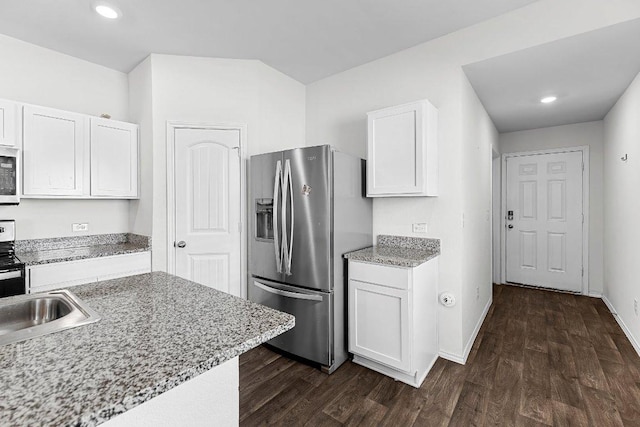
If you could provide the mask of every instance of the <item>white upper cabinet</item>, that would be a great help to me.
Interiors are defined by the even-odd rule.
[[[19,127],[19,114],[18,105],[13,102],[0,99],[0,145],[14,147],[18,145]]]
[[[23,194],[29,196],[82,196],[88,188],[88,149],[86,145],[89,117],[79,114],[41,107],[29,106],[24,106],[23,162],[24,180]]]
[[[437,124],[437,109],[426,100],[405,104],[368,113],[367,176],[367,197],[438,196]]]
[[[99,118],[91,118],[91,196],[108,197],[135,198],[138,194],[138,125]]]

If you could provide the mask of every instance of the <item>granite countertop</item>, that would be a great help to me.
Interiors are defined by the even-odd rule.
[[[370,247],[344,254],[344,258],[354,261],[411,268],[415,267],[436,257],[440,254],[440,239],[419,238],[399,236],[379,235],[377,242],[377,246]]]
[[[69,289],[103,317],[99,322],[42,337],[0,347],[0,425],[94,426],[130,409],[294,327],[294,317],[165,273],[155,272],[74,287]]]
[[[20,260],[28,266],[70,261],[92,258],[119,255],[139,252],[150,251],[147,246],[134,243],[121,243],[117,244],[102,244],[80,247],[55,249],[24,252],[19,252],[16,254]]]
[[[123,233],[102,235],[45,239],[41,239],[16,242],[16,254],[20,260],[28,266],[70,261],[92,258],[102,257],[149,251],[151,246],[149,237]]]

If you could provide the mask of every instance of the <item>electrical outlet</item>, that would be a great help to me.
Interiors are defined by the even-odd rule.
[[[638,300],[636,297],[634,300],[634,312],[637,317],[639,315],[638,306]]]
[[[73,223],[72,226],[72,231],[75,232],[85,232],[89,230],[89,224],[87,223]]]
[[[425,223],[414,223],[412,228],[414,233],[427,233],[427,224]]]
[[[480,294],[480,290],[478,285],[476,288],[476,300],[479,300]]]

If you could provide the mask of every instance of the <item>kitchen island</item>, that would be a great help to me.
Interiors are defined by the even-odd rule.
[[[204,373],[214,372],[223,364],[232,364],[231,373],[235,372],[235,391],[237,395],[237,356],[294,327],[294,317],[165,273],[155,272],[74,287],[70,290],[102,316],[99,322],[42,337],[0,347],[0,425],[87,426],[98,425],[134,408],[138,410],[153,402],[152,398],[186,388],[191,380]],[[220,396],[210,395],[212,404]]]

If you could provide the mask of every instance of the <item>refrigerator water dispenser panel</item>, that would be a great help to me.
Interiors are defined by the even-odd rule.
[[[256,223],[256,239],[263,240],[274,240],[273,219],[273,199],[256,199],[255,203]]]

